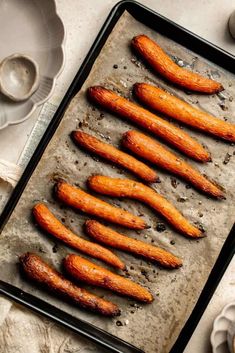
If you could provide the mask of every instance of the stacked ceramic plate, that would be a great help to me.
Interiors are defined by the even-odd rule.
[[[56,79],[63,67],[64,61],[64,56],[63,45],[65,33],[63,24],[56,11],[55,0],[4,0],[0,2],[0,108],[0,129],[12,124],[20,123],[30,117],[33,112],[37,107],[48,99],[54,88]]]
[[[225,307],[220,315],[216,319],[214,322],[213,329],[211,336],[211,342],[213,349],[213,353],[235,353],[235,302],[232,302]]]

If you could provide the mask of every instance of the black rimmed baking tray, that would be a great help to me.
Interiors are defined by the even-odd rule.
[[[97,58],[102,51],[116,26],[124,14],[130,15],[139,22],[139,26],[145,25],[153,31],[157,32],[162,45],[164,45],[164,39],[168,43],[166,49],[175,54],[175,58],[180,57],[181,49],[183,48],[185,54],[183,59],[189,60],[191,55],[187,50],[191,50],[199,56],[203,58],[203,64],[206,68],[214,66],[210,73],[217,76],[221,70],[226,69],[225,76],[221,73],[223,79],[228,82],[228,86],[232,92],[233,81],[230,86],[230,76],[234,75],[235,71],[234,67],[234,57],[182,28],[161,16],[141,5],[132,1],[124,1],[116,5],[106,21],[68,91],[27,167],[21,179],[13,193],[2,214],[0,220],[1,230],[7,222],[7,224],[3,231],[3,237],[13,223],[17,226],[18,221],[14,215],[19,204],[23,200],[22,197],[29,187],[31,186],[27,185],[35,169],[37,170],[41,157],[40,167],[45,161],[45,150],[55,134],[61,129],[60,123],[65,113],[64,122],[68,121],[65,112],[68,105],[74,96],[79,92],[83,90],[83,84],[90,79],[94,83],[89,76],[91,69]],[[234,228],[228,236],[228,238],[226,233],[226,240],[209,276],[203,289],[200,293],[197,303],[191,303],[192,308],[194,306],[186,323],[182,329],[170,352],[181,352],[187,343],[210,299],[234,252]],[[134,351],[133,347],[126,345],[122,342],[114,339],[101,331],[97,332],[94,326],[84,325],[75,318],[70,317],[67,312],[64,314],[56,308],[52,308],[48,304],[22,292],[21,289],[13,288],[8,284],[8,287],[3,283],[1,287],[2,292],[30,307],[38,310],[40,312],[86,336],[92,338],[97,342],[104,343],[105,346],[117,352],[125,352]],[[70,109],[73,108],[74,120],[76,120],[76,113],[87,115],[89,123],[92,123],[90,119],[99,114],[98,111],[93,112],[89,107],[85,113],[84,110],[77,110],[70,105]],[[138,76],[141,69],[146,75],[146,72],[141,63],[135,57],[131,57],[137,78],[142,78],[142,73]],[[114,72],[111,79],[109,78],[106,83],[110,86],[117,86],[117,79],[114,83],[114,79],[124,77],[124,70],[118,74]],[[118,30],[123,31],[123,38],[128,35],[129,23],[124,21],[121,26],[119,25]],[[105,57],[110,56],[115,49],[115,45],[110,44],[104,55]],[[220,150],[229,151],[233,147],[219,144],[214,146]],[[219,104],[222,108],[230,97],[218,97]],[[209,98],[205,97],[198,97],[200,104],[207,104]],[[204,197],[196,193],[196,196],[189,191],[186,193],[193,199]],[[213,104],[214,100],[217,104],[217,97],[213,97],[212,103],[209,101],[209,108],[217,110]],[[186,240],[177,239],[178,246],[176,251],[180,251],[180,247]],[[21,281],[8,280],[21,288]],[[176,89],[175,93],[185,98],[185,93]],[[177,191],[174,190],[167,196],[174,200],[174,196]],[[125,66],[121,59],[121,50],[118,64]],[[147,79],[154,79],[152,73],[148,73]],[[195,95],[186,97],[188,101],[193,100]],[[126,82],[122,86],[123,91],[127,91]],[[98,168],[97,162],[93,160],[94,168]],[[168,182],[167,176],[163,174],[166,185]],[[199,69],[205,70],[200,65],[200,58],[198,61]],[[163,87],[174,90],[169,84]],[[196,251],[196,245],[192,243],[191,247]],[[39,173],[38,177],[44,179],[44,175]],[[28,218],[27,208],[25,210],[25,218]],[[43,194],[43,190],[39,188],[39,192]],[[132,340],[138,345],[138,340]],[[163,184],[162,191],[166,191]],[[110,136],[115,139],[114,133]],[[161,277],[167,275],[160,273]],[[110,123],[109,117],[106,123]],[[37,195],[33,201],[37,201]],[[58,306],[60,302],[54,302]],[[159,84],[158,80],[153,83]],[[168,246],[165,241],[163,245]],[[158,333],[153,332],[157,337]],[[182,188],[181,192],[186,192]],[[48,247],[52,243],[47,243]],[[199,270],[199,275],[203,275]],[[164,347],[161,351],[166,351]],[[184,46],[180,49],[179,45]],[[161,82],[162,86],[166,83]],[[68,146],[71,150],[72,145]],[[170,237],[171,229],[168,234]],[[175,49],[172,43],[175,43]],[[209,209],[212,204],[209,203]],[[61,257],[64,254],[62,250]],[[161,297],[161,288],[159,288],[160,292]],[[103,168],[107,168],[104,164]],[[163,314],[159,312],[159,316]],[[90,319],[89,315],[86,316]]]

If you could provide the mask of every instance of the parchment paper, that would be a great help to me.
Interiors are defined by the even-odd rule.
[[[115,205],[120,206],[144,218],[152,228],[141,232],[130,231],[110,225],[114,228],[128,235],[162,247],[181,257],[185,263],[181,269],[173,271],[167,271],[145,261],[123,253],[116,251],[127,264],[128,270],[125,275],[149,288],[154,295],[155,301],[150,305],[141,305],[131,300],[117,296],[107,291],[86,287],[95,293],[102,295],[118,304],[122,310],[121,317],[113,319],[106,319],[84,312],[50,295],[30,284],[19,275],[18,256],[27,251],[35,251],[59,270],[61,261],[72,250],[40,231],[33,223],[31,217],[32,206],[38,201],[45,201],[52,211],[69,227],[75,232],[85,237],[82,228],[87,216],[59,204],[53,197],[52,189],[56,179],[60,177],[86,190],[86,178],[92,174],[101,174],[117,177],[125,177],[134,178],[132,174],[127,173],[82,151],[73,144],[69,136],[72,130],[79,128],[115,145],[118,146],[122,133],[133,127],[124,120],[93,107],[86,99],[86,90],[90,85],[100,84],[112,89],[131,99],[131,87],[136,82],[149,82],[167,89],[190,103],[219,117],[234,121],[234,94],[235,86],[234,76],[207,62],[192,52],[148,28],[125,13],[118,22],[97,60],[84,86],[71,103],[55,135],[51,141],[0,238],[0,269],[2,278],[46,300],[78,317],[85,319],[151,353],[157,352],[168,353],[194,306],[232,226],[234,214],[234,175],[235,147],[231,145],[189,130],[190,134],[207,146],[212,154],[213,162],[206,165],[192,162],[203,173],[225,187],[227,191],[227,200],[221,202],[210,199],[194,190],[178,179],[160,171],[161,183],[152,186],[177,206],[191,222],[198,222],[205,228],[207,237],[197,241],[187,239],[173,231],[166,223],[166,231],[158,232],[156,228],[161,219],[144,205],[134,201],[102,198]],[[188,65],[195,70],[218,79],[225,86],[225,92],[210,97],[201,95],[189,94],[166,83],[142,64],[130,50],[129,44],[132,37],[143,32],[154,39],[182,65]]]

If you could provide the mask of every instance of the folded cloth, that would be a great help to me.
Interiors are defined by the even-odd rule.
[[[52,321],[36,314],[23,307],[13,303],[4,298],[0,297],[0,353],[102,353],[108,352],[104,349],[98,348],[91,343],[70,331],[59,326]]]
[[[22,173],[22,168],[19,166],[4,160],[0,159],[0,179],[1,179],[9,183],[13,187],[15,187]]]
[[[10,301],[4,298],[0,298],[0,326],[2,325],[5,320],[5,319],[7,316],[11,308],[12,304]]]

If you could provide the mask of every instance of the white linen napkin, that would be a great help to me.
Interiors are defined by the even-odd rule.
[[[8,183],[13,187],[15,187],[22,173],[22,169],[21,167],[17,165],[2,159],[0,159],[0,179],[7,182]]]

